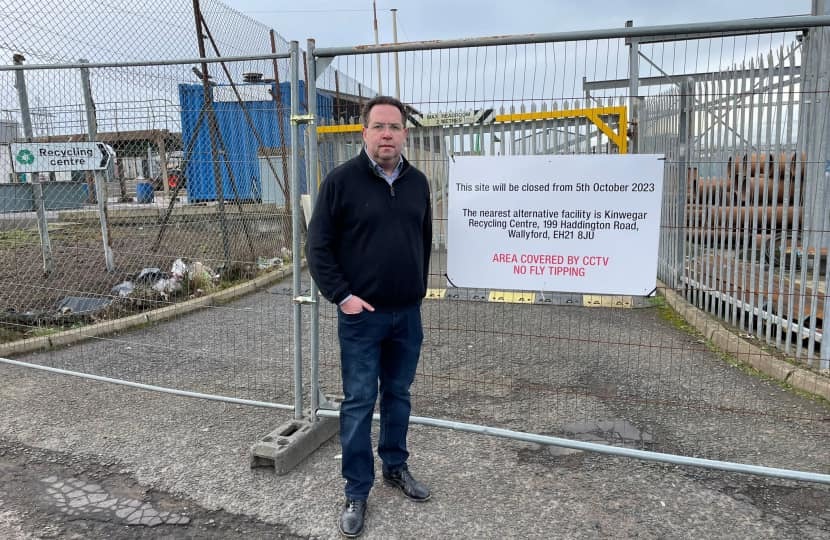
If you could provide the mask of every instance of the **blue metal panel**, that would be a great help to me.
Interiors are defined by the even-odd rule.
[[[200,124],[185,172],[187,181],[188,199],[192,202],[217,200],[216,185],[214,179],[214,160],[218,160],[225,200],[260,200],[262,192],[259,161],[260,145],[238,101],[213,101],[220,136],[226,152],[226,159],[213,156],[211,146],[207,114]],[[264,147],[275,148],[282,146],[280,135],[278,112],[274,100],[261,101],[246,101],[244,105]],[[202,86],[197,84],[188,85],[182,84],[179,88],[182,124],[182,137],[185,147],[194,135],[197,120],[204,102]],[[286,146],[290,146],[290,83],[281,83],[280,89],[283,112],[283,129],[286,139]],[[326,118],[330,118],[332,111],[332,97],[318,95],[318,108]],[[301,192],[307,192],[304,174],[301,180]],[[304,96],[306,86],[300,80],[300,93]],[[270,84],[272,94],[276,91],[275,83],[264,83],[259,85]],[[220,157],[222,150],[220,144],[217,149]],[[233,183],[228,168],[233,172]]]

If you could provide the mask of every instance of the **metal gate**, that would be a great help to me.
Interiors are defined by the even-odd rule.
[[[752,440],[768,428],[795,421],[823,433],[816,411],[795,414],[774,411],[730,375],[708,373],[695,354],[707,348],[704,338],[692,342],[654,332],[652,317],[663,301],[652,297],[607,297],[539,291],[497,291],[456,288],[446,278],[447,166],[458,155],[584,154],[633,151],[665,153],[658,291],[676,291],[727,320],[760,325],[774,341],[776,332],[760,314],[758,300],[773,280],[750,281],[764,272],[754,251],[745,261],[734,255],[750,244],[736,241],[772,230],[762,241],[791,234],[800,234],[799,221],[770,222],[750,217],[779,212],[769,198],[757,198],[779,184],[758,182],[741,159],[750,152],[791,155],[796,148],[795,136],[783,141],[783,125],[810,109],[792,99],[793,88],[806,76],[797,45],[803,27],[773,19],[713,24],[320,49],[309,39],[309,86],[335,98],[330,122],[318,120],[317,139],[309,141],[310,177],[321,180],[329,170],[356,154],[362,145],[353,102],[365,97],[344,95],[318,70],[331,64],[337,71],[374,77],[373,62],[381,63],[376,87],[399,88],[399,97],[409,108],[410,135],[404,154],[431,179],[435,237],[429,292],[422,308],[426,337],[412,399],[418,422],[532,440],[680,463],[696,462],[691,456],[752,463]],[[340,390],[334,307],[312,304],[311,410],[330,417],[325,401]],[[729,181],[714,180],[723,166],[742,179],[749,204],[724,228],[730,208],[719,199]],[[727,260],[748,270],[733,271],[732,282],[717,281],[714,261]],[[760,67],[738,67],[745,59],[765,51],[777,51],[779,63],[765,61]],[[798,24],[810,23],[809,40],[826,34],[826,17],[798,19]],[[738,300],[733,293],[739,275],[755,300]],[[798,166],[788,158],[784,170],[790,176]],[[732,237],[734,243],[721,245],[716,236]],[[742,465],[713,465],[739,471]],[[789,114],[775,116],[770,111],[788,109]],[[489,123],[481,119],[486,111],[493,111]],[[779,330],[778,341],[790,343]],[[790,102],[780,100],[789,90]],[[684,425],[679,433],[668,427]]]

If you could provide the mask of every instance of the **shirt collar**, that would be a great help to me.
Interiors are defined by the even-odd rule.
[[[366,155],[369,160],[371,164],[373,169],[385,175],[386,174],[382,167],[369,156],[368,152],[366,152]],[[393,174],[399,173],[402,168],[403,164],[403,157],[402,154],[399,158],[399,161],[392,173]]]

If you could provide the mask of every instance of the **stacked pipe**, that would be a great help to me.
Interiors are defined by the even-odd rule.
[[[776,231],[789,230],[798,226],[803,212],[795,210],[795,203],[803,207],[803,193],[796,194],[796,187],[802,190],[806,157],[802,155],[799,168],[795,154],[752,153],[733,158],[729,157],[726,164],[726,177],[698,178],[696,167],[687,170],[687,239],[696,242],[705,242],[711,246],[729,242],[736,247],[754,238],[764,240]]]

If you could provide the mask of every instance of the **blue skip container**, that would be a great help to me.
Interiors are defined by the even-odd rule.
[[[141,182],[136,185],[136,194],[137,202],[144,204],[152,203],[154,199],[154,193],[152,184],[148,182]]]

